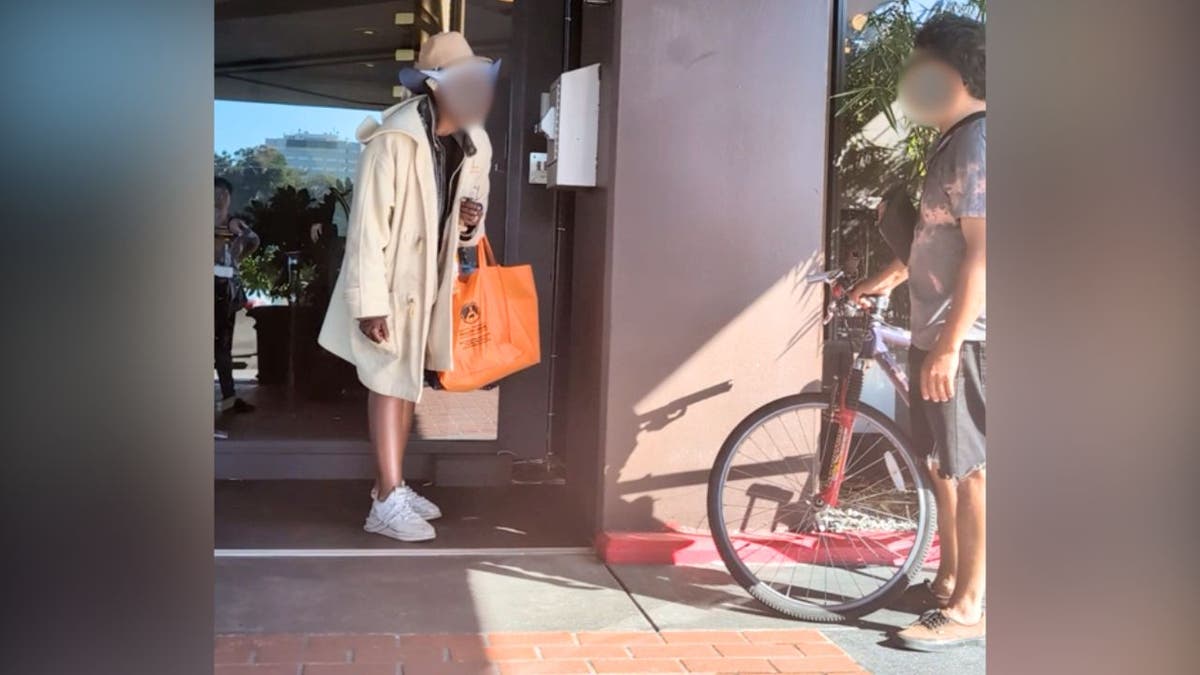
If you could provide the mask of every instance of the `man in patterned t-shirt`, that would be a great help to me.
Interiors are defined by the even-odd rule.
[[[897,634],[901,646],[930,652],[982,641],[986,632],[983,611],[985,547],[985,241],[986,208],[985,43],[982,23],[943,13],[927,21],[916,36],[914,53],[900,81],[900,100],[910,121],[938,128],[941,134],[929,157],[912,247],[907,261],[897,260],[852,290],[852,298],[886,294],[907,279],[909,286],[913,345],[909,355],[912,436],[918,451],[927,455],[939,514],[940,563],[935,579],[907,590],[908,604],[925,610],[917,622]]]

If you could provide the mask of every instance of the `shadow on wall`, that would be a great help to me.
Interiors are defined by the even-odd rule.
[[[597,381],[602,382],[598,432],[604,467],[601,529],[608,531],[645,531],[676,523],[702,523],[705,510],[703,478],[726,434],[748,413],[769,400],[797,391],[820,372],[820,290],[803,285],[804,275],[824,260],[831,2],[730,3],[717,0],[660,0],[622,4],[613,36],[596,34],[595,55],[613,55],[617,77],[602,80],[617,93],[603,109],[602,198],[577,200],[576,217],[595,218],[604,236],[582,234],[602,255],[592,256],[583,245],[576,269],[588,271],[604,293],[586,294],[571,310],[579,325],[603,330]],[[731,26],[756,39],[753,50],[725,48]],[[633,493],[629,485],[645,485],[668,475],[682,485]],[[708,397],[688,403],[686,416],[672,410],[672,403],[702,393]]]
[[[631,449],[637,446],[638,439],[641,435],[658,431],[684,416],[692,406],[703,401],[729,392],[733,386],[732,381],[728,380],[697,391],[636,417],[636,424],[633,441],[624,445]],[[706,481],[708,475],[704,472],[687,472],[656,477],[648,474],[642,478],[618,483],[618,494],[639,493],[667,487],[676,487]],[[658,530],[670,528],[653,517],[653,499],[648,495],[629,501],[621,500],[616,514],[621,522],[632,521],[650,523]]]
[[[797,297],[796,306],[802,307],[814,299],[814,294],[821,294],[822,302],[824,298],[824,283],[812,283],[806,278],[808,273],[816,269],[812,260],[803,270],[799,269],[792,274],[792,294]],[[824,309],[818,312],[809,314],[794,333],[776,358],[777,362],[781,360],[808,335],[815,329],[820,330],[824,325]]]
[[[823,286],[806,283],[805,276],[819,264],[820,252],[813,253],[740,311],[709,338],[656,379],[653,372],[640,371],[645,401],[693,373],[710,375],[721,365],[734,377],[688,393],[645,412],[632,411],[629,437],[611,445],[624,451],[617,456],[611,455],[607,473],[609,501],[605,522],[620,524],[606,529],[631,529],[639,531],[707,530],[704,514],[706,488],[711,464],[726,436],[745,415],[764,403],[784,395],[821,389],[819,354],[808,351],[818,344],[822,325]],[[656,510],[656,503],[664,492],[686,490],[687,506]],[[688,468],[660,473],[653,471],[658,462],[646,456],[669,455],[671,469],[683,465]],[[746,333],[758,336],[754,341],[743,340]]]

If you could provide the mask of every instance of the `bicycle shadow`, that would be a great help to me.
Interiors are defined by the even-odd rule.
[[[656,475],[647,473],[637,478],[625,478],[620,475],[634,449],[638,446],[639,437],[647,433],[658,432],[681,419],[698,404],[730,392],[733,388],[733,380],[725,380],[678,398],[664,405],[636,416],[633,420],[632,437],[620,446],[629,450],[614,463],[618,469],[608,490],[620,497],[614,502],[609,514],[616,522],[641,523],[638,529],[642,531],[666,532],[677,531],[674,527],[654,515],[654,499],[648,493],[630,500],[622,495],[652,492],[656,490],[702,484],[709,478],[707,469]]]

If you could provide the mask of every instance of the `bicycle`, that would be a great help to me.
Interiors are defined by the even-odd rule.
[[[891,350],[910,346],[910,332],[884,322],[887,297],[869,298],[869,309],[851,303],[841,270],[810,275],[808,282],[829,284],[831,293],[824,325],[834,321],[834,338],[849,341],[852,355],[840,363],[832,385],[823,391],[786,396],[761,406],[741,421],[723,443],[709,476],[707,503],[709,526],[722,559],[734,579],[756,600],[788,617],[819,622],[843,621],[870,613],[896,599],[920,573],[933,539],[937,510],[924,470],[907,437],[894,420],[859,399],[867,365],[877,362],[907,405],[909,392],[907,377]]]

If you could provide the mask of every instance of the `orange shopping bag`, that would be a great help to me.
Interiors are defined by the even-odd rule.
[[[439,373],[440,381],[445,390],[459,392],[475,390],[520,370],[540,362],[540,351],[537,298],[531,265],[504,267],[497,265],[489,241],[484,236],[477,247],[478,269],[456,280],[453,297],[454,319],[453,370]]]

